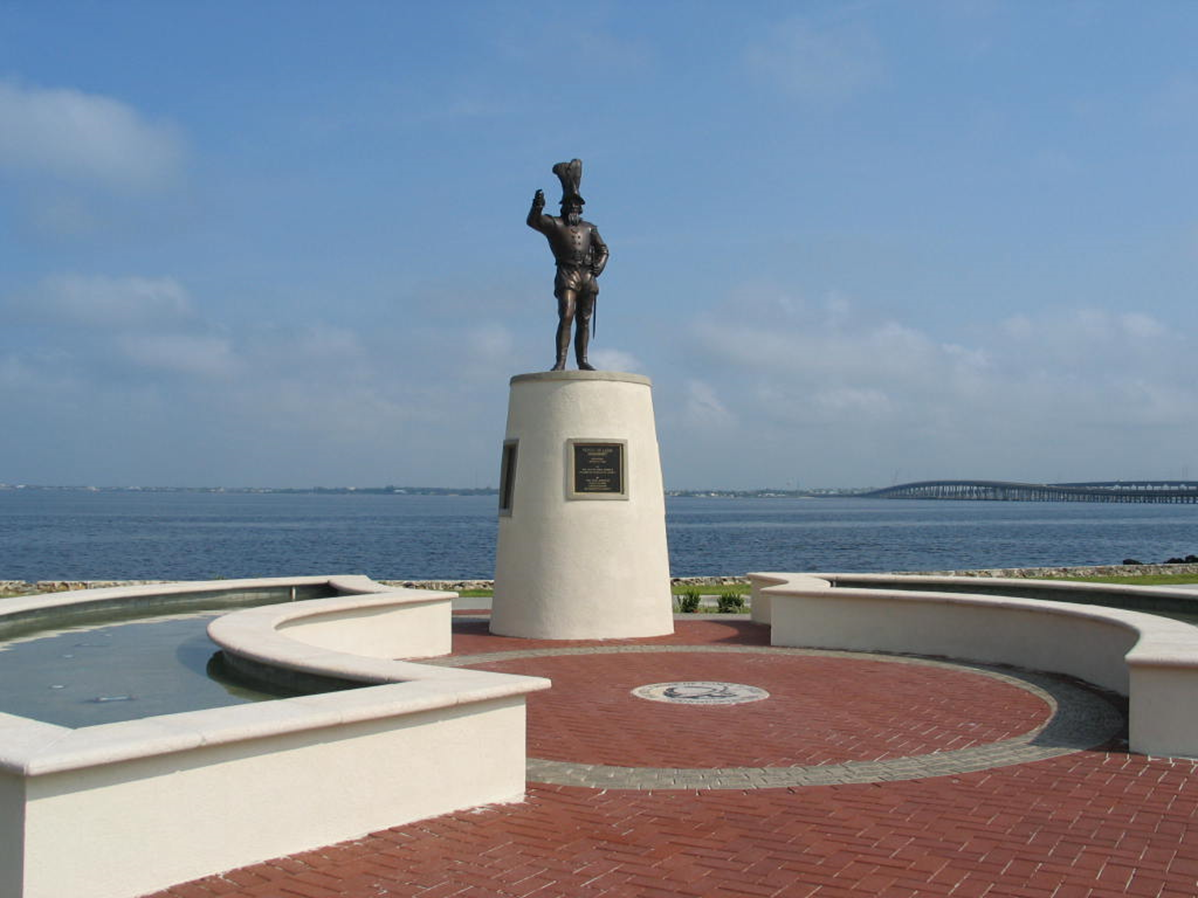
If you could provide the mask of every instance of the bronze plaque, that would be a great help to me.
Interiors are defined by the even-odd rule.
[[[573,447],[573,485],[575,494],[624,494],[624,443],[593,443],[574,442]]]

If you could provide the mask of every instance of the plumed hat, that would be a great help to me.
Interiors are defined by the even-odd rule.
[[[560,180],[562,187],[562,200],[560,204],[564,205],[570,200],[582,205],[586,202],[579,193],[580,184],[582,175],[582,162],[578,158],[568,162],[561,162],[554,165],[552,171]]]

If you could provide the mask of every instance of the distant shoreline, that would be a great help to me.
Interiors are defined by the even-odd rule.
[[[388,495],[411,496],[498,496],[498,489],[490,486],[477,488],[449,487],[380,486],[362,487],[345,486],[333,487],[174,487],[50,485],[0,483],[0,492],[166,493],[191,493],[245,495],[276,494],[289,495]],[[672,498],[709,498],[718,499],[773,498],[820,498],[854,496],[869,491],[873,487],[856,488],[804,490],[790,490],[765,488],[752,490],[665,490],[665,496]]]

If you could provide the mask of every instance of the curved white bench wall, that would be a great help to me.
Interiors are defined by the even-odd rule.
[[[1198,757],[1198,628],[1155,615],[1098,606],[968,593],[974,578],[836,574],[751,573],[753,619],[770,625],[773,645],[937,655],[1069,674],[1129,697],[1129,744],[1132,751],[1155,755]],[[985,590],[1028,588],[1026,581],[986,579]],[[1062,584],[1075,599],[1085,594],[1088,584]],[[960,592],[920,590],[920,586],[960,587]]]
[[[256,600],[273,591],[283,598],[320,588],[340,596],[238,611],[213,623],[213,629],[230,651],[244,651],[263,664],[381,685],[74,729],[0,713],[0,894],[8,898],[129,898],[207,874],[359,836],[371,831],[482,804],[521,799],[525,783],[525,695],[550,685],[547,680],[390,660],[391,651],[423,657],[448,651],[451,593],[386,588],[364,577],[308,577],[126,587],[0,601],[0,629],[64,615],[101,614],[105,600],[117,609],[238,600],[237,593]],[[364,654],[348,651],[362,638]]]

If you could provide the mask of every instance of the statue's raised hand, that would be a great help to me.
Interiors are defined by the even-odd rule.
[[[540,208],[545,206],[545,199],[543,191],[544,190],[538,189],[535,193],[533,200],[533,205]]]

